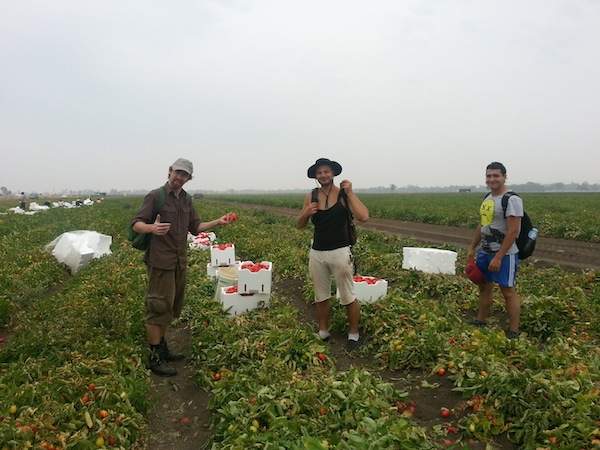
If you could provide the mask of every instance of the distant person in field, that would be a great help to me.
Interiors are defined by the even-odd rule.
[[[303,209],[297,221],[298,228],[304,228],[310,219],[314,226],[313,241],[309,256],[309,270],[314,286],[316,310],[319,328],[319,337],[324,340],[330,339],[329,326],[330,316],[329,301],[331,294],[331,277],[334,276],[340,295],[340,303],[346,307],[349,322],[348,349],[352,350],[360,345],[359,324],[360,308],[355,296],[353,286],[354,266],[350,240],[348,208],[359,222],[366,222],[369,217],[368,210],[352,189],[352,183],[346,179],[341,182],[339,188],[334,184],[334,177],[343,172],[340,164],[325,158],[319,158],[307,171],[308,177],[318,181],[319,187],[305,197]]]
[[[27,208],[27,202],[26,204],[27,198],[24,192],[21,192],[19,196],[19,207],[24,210],[28,209]]]
[[[520,233],[521,219],[524,214],[524,208],[522,200],[518,195],[509,196],[505,215],[502,204],[502,198],[508,190],[506,186],[506,168],[501,162],[491,162],[486,169],[486,184],[490,190],[489,194],[485,197],[480,207],[480,221],[468,251],[468,259],[475,259],[476,265],[484,274],[485,282],[479,285],[480,291],[480,303],[477,318],[472,321],[474,325],[485,326],[493,301],[493,285],[498,284],[505,300],[506,308],[509,318],[509,328],[506,335],[510,338],[517,338],[519,334],[520,308],[520,301],[515,288],[519,259],[518,255],[519,251],[515,242]]]
[[[145,196],[142,206],[132,222],[134,231],[141,234],[152,234],[150,245],[144,256],[149,278],[146,299],[146,324],[147,338],[150,348],[149,368],[156,374],[162,376],[174,376],[178,371],[167,363],[184,359],[183,355],[173,353],[169,348],[165,338],[167,330],[173,319],[179,317],[183,307],[187,264],[187,231],[195,235],[216,226],[229,223],[227,215],[206,223],[201,221],[192,204],[192,198],[182,187],[192,179],[193,165],[189,160],[179,158],[169,167],[167,183],[163,187],[153,190]],[[155,205],[159,205],[159,198],[164,188],[164,204],[158,211],[154,211]]]

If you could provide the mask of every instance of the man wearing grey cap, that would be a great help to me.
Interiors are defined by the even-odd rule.
[[[187,233],[197,234],[202,231],[229,223],[227,214],[210,222],[202,222],[194,209],[191,196],[183,189],[183,185],[192,179],[193,165],[189,160],[179,158],[169,167],[167,184],[150,192],[145,196],[142,207],[132,221],[133,230],[140,234],[152,234],[150,244],[144,256],[149,278],[146,299],[146,329],[150,352],[149,368],[156,374],[162,376],[176,376],[177,370],[167,363],[183,359],[183,355],[175,354],[169,350],[165,337],[167,329],[173,319],[179,317],[183,306],[186,278],[187,256]]]

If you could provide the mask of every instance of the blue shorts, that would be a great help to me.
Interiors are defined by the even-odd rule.
[[[492,272],[488,270],[489,263],[491,262],[495,255],[494,253],[487,253],[483,251],[478,251],[476,259],[476,264],[483,273],[487,282],[496,283],[502,287],[515,287],[516,281],[516,276],[519,264],[518,254],[506,255],[502,258],[501,267],[498,272]]]

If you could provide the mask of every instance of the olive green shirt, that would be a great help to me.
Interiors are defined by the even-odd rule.
[[[165,187],[166,194],[164,206],[158,211],[161,223],[169,222],[171,226],[168,233],[162,236],[152,235],[150,245],[144,256],[144,261],[148,266],[166,270],[173,270],[177,267],[185,268],[187,264],[187,233],[197,234],[201,221],[192,204],[192,197],[182,189],[177,197],[166,182]],[[160,188],[152,191],[145,196],[142,206],[132,221],[132,225],[139,221],[149,224],[154,223],[156,216],[154,206],[158,201]]]

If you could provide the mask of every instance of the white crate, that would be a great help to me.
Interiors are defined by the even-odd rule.
[[[218,267],[214,266],[211,265],[211,263],[207,263],[207,276],[214,279],[215,277],[216,279]]]
[[[243,261],[238,267],[238,290],[242,293],[251,293],[270,294],[272,286],[272,263],[267,261],[255,264],[251,261]],[[259,270],[254,271],[250,268],[244,267],[248,265],[256,266],[261,266]]]
[[[386,280],[367,276],[355,276],[353,279],[353,288],[356,299],[362,303],[373,303],[386,295],[387,295],[388,283]],[[340,299],[339,288],[336,292],[336,297]]]
[[[452,251],[428,248],[403,247],[403,269],[414,269],[429,273],[455,274],[456,270],[456,265],[457,253]]]
[[[224,244],[213,244],[211,247],[211,266],[230,266],[234,264],[236,260],[235,253],[235,245],[230,243]]]
[[[354,290],[356,298],[361,302],[366,303],[372,303],[387,295],[388,284],[387,280],[366,276],[362,277],[356,276],[353,280]]]
[[[239,315],[252,310],[263,307],[268,307],[270,298],[270,294],[242,294],[237,291],[236,287],[221,287],[220,294],[220,300],[223,306],[223,310],[228,312],[229,315]]]

